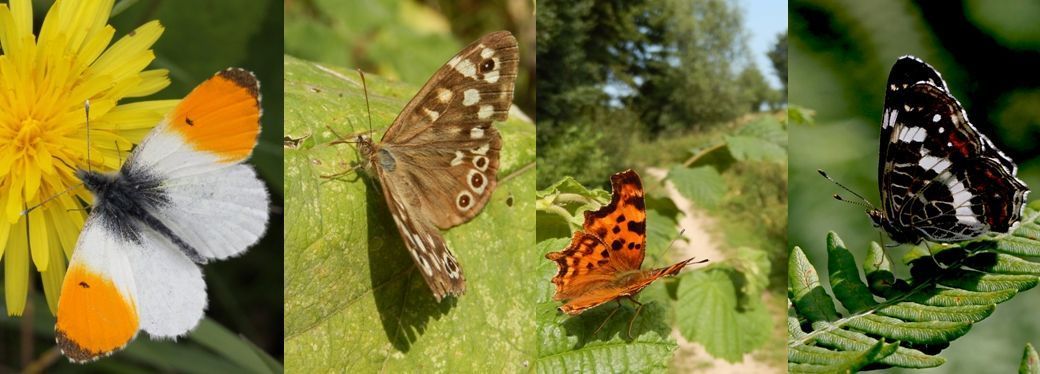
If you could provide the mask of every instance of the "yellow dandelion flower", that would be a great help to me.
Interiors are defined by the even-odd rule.
[[[90,170],[115,170],[133,144],[138,142],[177,102],[172,100],[119,104],[119,100],[153,94],[170,84],[165,70],[143,70],[155,59],[151,48],[164,30],[157,21],[148,22],[111,44],[116,30],[107,24],[114,0],[92,1],[56,1],[46,15],[38,35],[34,35],[31,0],[11,0],[9,5],[0,4],[0,182],[0,259],[4,264],[4,281],[7,313],[20,316],[24,308],[28,290],[30,261],[40,274],[50,311],[54,314],[66,267],[85,219],[84,203],[93,199],[80,185],[74,170],[88,168],[87,131],[84,103],[89,100]],[[35,206],[51,197],[45,204],[24,214],[27,207]]]

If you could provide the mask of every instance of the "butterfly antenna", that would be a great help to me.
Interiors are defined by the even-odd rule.
[[[90,139],[89,116],[90,104],[89,99],[86,99],[84,103],[85,112],[86,136],[86,146],[87,164],[88,172],[92,172],[91,166],[90,147]]]
[[[340,144],[353,144],[358,142],[355,140],[351,140],[343,137],[339,134],[332,128],[329,125],[324,126],[336,136],[338,140],[336,140],[330,143],[331,145]]]
[[[682,228],[678,234],[674,237],[672,239],[670,242],[669,246],[667,247],[666,251],[671,249],[676,241],[683,236],[685,232],[685,228]]]
[[[834,194],[833,196],[836,200],[848,203],[865,208],[869,210],[873,210],[877,208],[864,197],[846,186],[830,177],[826,172],[821,169],[817,169],[818,173],[825,178],[839,187],[845,190],[862,201],[854,201],[843,198],[840,194]]]
[[[369,102],[369,98],[367,90],[367,85],[363,71],[359,68],[357,70],[361,78],[363,84],[363,88],[365,95],[366,105],[366,109],[368,113],[369,134],[373,133],[372,127],[370,106]]]

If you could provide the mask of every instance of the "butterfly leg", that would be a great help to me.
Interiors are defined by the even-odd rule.
[[[325,179],[335,179],[342,176],[353,173],[358,172],[356,171],[362,168],[362,166],[360,165],[356,165],[343,172],[333,174],[325,175],[320,175],[320,178]]]
[[[930,258],[937,267],[937,268],[941,270],[945,270],[948,268],[947,267],[938,261],[936,257],[936,253],[933,250],[930,244],[930,242],[926,241],[923,242],[928,250]]]
[[[339,134],[332,128],[327,125],[325,126],[331,133],[332,131],[333,135],[338,139],[329,143],[330,145],[343,144],[351,143],[355,143],[354,141],[346,139]]]
[[[606,324],[609,320],[621,307],[621,303],[619,299],[614,299],[617,303],[616,307],[611,311],[599,326],[590,336],[590,337],[594,337]]]
[[[631,331],[634,323],[644,305],[636,300],[630,295],[626,298],[639,306],[636,309],[635,313],[631,320],[630,320],[627,333],[629,338],[632,339]]]

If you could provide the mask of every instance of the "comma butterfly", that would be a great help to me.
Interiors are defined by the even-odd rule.
[[[596,211],[586,211],[582,230],[575,232],[570,244],[562,251],[547,253],[545,258],[556,261],[559,271],[552,281],[556,286],[555,301],[566,300],[559,310],[570,315],[577,315],[586,310],[614,300],[625,298],[643,306],[632,298],[643,289],[658,279],[676,274],[683,268],[692,263],[702,263],[708,260],[693,262],[695,258],[690,258],[663,268],[642,270],[641,266],[645,256],[646,236],[646,218],[643,189],[638,174],[630,169],[611,176],[613,194],[611,202],[606,206]]]

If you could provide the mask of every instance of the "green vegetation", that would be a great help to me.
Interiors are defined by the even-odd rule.
[[[829,196],[842,191],[816,173],[819,168],[878,206],[878,147],[886,78],[897,57],[912,53],[938,69],[976,127],[1019,164],[1018,176],[1035,189],[1040,183],[1040,149],[1036,148],[1040,123],[1036,85],[1020,78],[1031,75],[1040,59],[1020,49],[1025,39],[1038,40],[1035,28],[1022,27],[1022,17],[1036,16],[1035,4],[968,1],[962,8],[937,3],[894,0],[871,2],[848,0],[809,0],[791,2],[790,75],[790,142],[799,146],[790,149],[790,242],[803,250],[807,259],[823,272],[829,255],[820,240],[832,232],[840,233],[846,243],[860,243],[851,252],[858,264],[868,262],[865,243],[875,241],[891,245],[860,208],[836,202]],[[985,322],[941,351],[945,363],[930,372],[1011,372],[1020,358],[1022,344],[1040,335],[1040,320],[1020,317],[1040,308],[1040,298],[1027,295],[1004,302]],[[891,269],[898,279],[912,276],[906,262],[897,260],[912,249],[906,246],[884,248],[895,260]]]
[[[746,45],[742,13],[734,2],[723,0],[696,0],[688,1],[650,0],[620,2],[584,1],[540,4],[538,12],[538,117],[539,186],[546,186],[570,175],[583,184],[603,184],[603,176],[624,168],[634,150],[633,140],[653,141],[711,129],[733,121],[747,113],[768,107],[778,108],[784,95],[768,86],[760,69],[752,63]],[[775,51],[786,51],[786,38],[780,37]]]
[[[540,371],[588,371],[607,364],[614,371],[662,371],[673,359],[671,353],[679,346],[668,334],[676,328],[685,339],[702,344],[711,355],[732,362],[741,362],[745,353],[753,352],[769,340],[773,324],[769,309],[763,302],[762,293],[769,281],[770,263],[765,251],[743,247],[728,252],[730,258],[712,263],[701,270],[684,272],[673,279],[661,280],[640,293],[639,301],[646,305],[637,317],[633,315],[636,308],[626,301],[620,304],[623,311],[610,316],[617,304],[611,302],[573,317],[557,312],[558,302],[552,301],[553,289],[550,279],[556,274],[556,264],[542,259],[547,271],[538,272],[549,292],[540,294],[538,302],[539,329],[552,338],[543,342],[536,369]],[[537,193],[539,250],[542,254],[563,249],[568,245],[572,231],[583,223],[583,212],[601,207],[609,201],[609,191],[586,189],[571,178],[567,178]],[[647,258],[643,269],[666,266],[678,260],[677,256],[661,252],[678,233],[678,220],[681,214],[668,196],[647,195]],[[637,356],[645,360],[633,363],[618,358]],[[612,351],[604,355],[602,346],[613,346]],[[628,328],[629,322],[634,325],[630,337]],[[644,184],[655,183],[644,178]],[[677,185],[686,181],[675,180]]]
[[[931,249],[919,247],[906,258],[911,265],[911,278],[905,280],[895,276],[891,260],[879,244],[872,243],[862,264],[863,278],[852,254],[836,233],[829,233],[827,238],[828,278],[831,292],[845,309],[840,311],[823,285],[817,271],[799,247],[793,248],[788,267],[790,304],[788,319],[788,359],[790,372],[826,372],[894,367],[927,368],[942,365],[945,361],[938,353],[969,332],[972,326],[993,314],[997,306],[1040,283],[1040,263],[1028,260],[1040,255],[1040,212],[1035,210],[1040,204],[1033,203],[1025,212],[1022,223],[1013,232]]]

